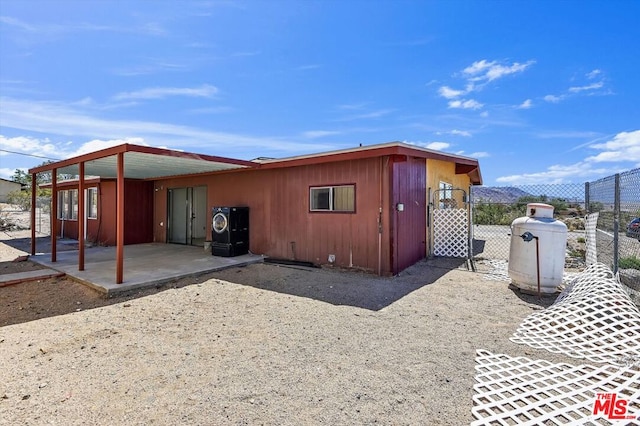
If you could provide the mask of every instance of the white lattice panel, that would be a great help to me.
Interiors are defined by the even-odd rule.
[[[631,418],[624,419],[621,424],[618,420],[609,420],[605,410],[598,410],[598,414],[594,415],[594,405],[598,394],[615,394],[617,399],[627,401],[625,416],[636,418],[640,415],[640,369],[636,367],[618,368],[610,365],[594,366],[587,365],[573,366],[569,364],[556,364],[543,360],[533,360],[523,357],[514,358],[503,354],[495,355],[485,350],[478,350],[476,356],[476,371],[472,413],[475,420],[471,425],[587,425],[640,424]]]
[[[597,262],[596,237],[597,220],[598,221],[599,214],[600,213],[596,212],[586,216],[585,231],[586,229],[586,257],[585,261],[588,266]]]
[[[468,254],[468,243],[469,235],[468,214],[466,209],[439,209],[434,211],[433,224],[434,256],[455,257],[467,258]]]
[[[520,343],[577,358],[584,358],[593,362],[605,362],[620,365],[634,364],[640,367],[640,312],[608,267],[602,264],[593,264],[578,275],[557,298],[553,305],[543,311],[534,313],[525,318],[510,340],[516,343]]]

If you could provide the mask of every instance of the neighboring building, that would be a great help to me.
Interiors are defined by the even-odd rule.
[[[21,190],[22,186],[19,182],[15,182],[7,179],[0,178],[0,202],[8,202],[8,194],[12,192]]]
[[[124,244],[155,242],[201,245],[212,238],[211,208],[218,206],[249,206],[249,247],[251,252],[272,257],[326,264],[330,262],[340,267],[353,267],[385,275],[396,274],[428,255],[428,197],[435,192],[441,194],[436,202],[464,203],[463,196],[451,194],[450,188],[461,188],[468,192],[470,186],[482,184],[478,161],[471,158],[425,149],[402,143],[383,144],[281,159],[262,159],[251,162],[131,145],[124,145],[31,169],[31,174],[57,169],[60,173],[77,174],[80,164],[84,165],[86,174],[100,177],[84,180],[86,206],[85,239],[103,245],[116,245],[117,188],[119,175],[124,189]],[[55,188],[57,204],[56,234],[78,239],[78,180],[58,183]],[[116,157],[122,158],[121,173],[117,174]]]

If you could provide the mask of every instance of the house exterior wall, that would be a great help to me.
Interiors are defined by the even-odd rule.
[[[267,255],[273,257],[327,264],[329,255],[335,255],[335,265],[345,267],[355,267],[374,272],[391,274],[389,239],[389,211],[387,207],[380,213],[381,198],[384,206],[389,206],[389,177],[384,158],[374,158],[264,170],[252,170],[204,176],[160,180],[155,182],[154,237],[156,241],[166,241],[167,188],[207,186],[208,212],[215,206],[250,206],[250,250],[254,253]],[[310,212],[309,191],[311,186],[354,184],[356,204],[354,213],[328,212]],[[382,214],[383,232],[379,239],[378,220]],[[207,236],[211,235],[211,219],[207,223]]]
[[[145,181],[125,180],[125,187],[125,239],[124,244],[144,243],[153,241],[153,183]],[[116,180],[103,180],[98,183],[86,185],[86,188],[98,187],[98,206],[96,219],[87,219],[86,226],[86,240],[97,244],[110,246],[116,244]],[[78,220],[64,220],[56,219],[58,232],[63,238],[78,239]],[[75,184],[70,185],[66,184],[57,188],[60,190],[77,189],[79,185]]]
[[[439,183],[442,181],[450,184],[455,188],[463,189],[467,194],[467,200],[469,195],[468,193],[471,181],[467,174],[456,174],[455,163],[440,160],[430,159],[426,159],[427,179],[426,186],[428,191],[430,188],[433,195],[439,188]],[[460,207],[463,203],[462,196],[462,192],[458,191],[454,191],[452,195]]]
[[[3,179],[0,179],[0,202],[8,202],[7,198],[8,194],[14,191],[18,191],[22,188],[20,183],[7,180]]]

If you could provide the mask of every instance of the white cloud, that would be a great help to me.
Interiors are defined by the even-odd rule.
[[[0,168],[0,178],[3,178],[9,180],[13,177],[16,169],[2,168]],[[26,172],[27,172],[28,169],[24,168],[18,168],[20,169]]]
[[[486,152],[482,151],[472,153],[468,154],[463,150],[461,150],[454,153],[457,155],[464,156],[477,159],[480,158],[485,158],[490,156],[490,154]]]
[[[557,164],[550,167],[546,170],[541,172],[506,176],[497,178],[496,181],[501,183],[516,184],[565,183],[580,180],[589,180],[621,172],[620,166],[614,164],[624,162],[635,163],[634,167],[640,160],[640,129],[629,132],[620,132],[612,139],[603,143],[597,143],[588,145],[591,149],[603,151],[595,155],[590,156],[579,162],[568,165]],[[600,165],[604,163],[615,163],[608,166]]]
[[[95,139],[81,144],[78,148],[74,148],[73,144],[69,142],[53,142],[48,138],[37,138],[25,136],[12,137],[10,138],[0,135],[0,148],[6,150],[29,155],[34,155],[38,158],[46,158],[54,160],[60,160],[127,143],[132,144],[149,146],[145,143],[143,138],[137,137],[119,139],[105,140]],[[0,154],[9,154],[0,152]]]
[[[440,142],[436,141],[432,142],[420,142],[404,141],[404,143],[421,147],[437,151],[442,151],[448,149],[451,145],[450,143],[444,142]]]
[[[235,110],[233,107],[223,106],[217,107],[197,108],[186,110],[184,113],[200,115],[198,114],[207,115],[227,113],[231,112]]]
[[[598,77],[598,76],[602,74],[602,71],[598,69],[595,69],[585,75],[589,79],[594,79]]]
[[[453,129],[455,130],[445,131],[437,131],[436,134],[439,135],[446,135],[444,134],[451,135],[462,136],[466,137],[470,137],[473,135],[468,131],[461,130]]]
[[[563,95],[545,95],[543,99],[548,102],[553,103],[558,103],[563,100],[565,96]]]
[[[336,121],[351,121],[363,119],[374,119],[382,117],[391,113],[395,111],[394,109],[382,109],[376,110],[371,112],[355,115],[344,117]]]
[[[36,27],[27,23],[16,18],[11,17],[7,16],[0,16],[0,22],[6,25],[15,27],[28,32],[34,32],[38,29]]]
[[[449,133],[453,135],[455,135],[467,137],[471,137],[472,135],[469,131],[457,130],[455,129],[449,132]]]
[[[593,138],[599,135],[597,132],[589,131],[576,131],[566,130],[564,131],[546,131],[538,133],[536,136],[540,138],[547,139],[569,138],[570,139]],[[584,146],[589,145],[588,143]]]
[[[470,109],[478,109],[482,108],[483,104],[478,102],[478,101],[471,99],[467,100],[457,100],[449,101],[448,104],[449,108]]]
[[[565,92],[558,95],[552,95],[552,94],[544,96],[544,100],[551,103],[558,103],[569,97],[580,95],[610,95],[613,93],[610,89],[606,88],[606,81],[603,77],[603,72],[597,69],[585,74],[586,82],[582,85],[570,86]],[[592,80],[596,79],[597,78],[600,80],[593,82]]]
[[[440,151],[447,149],[451,146],[449,143],[445,142],[432,142],[422,145],[425,147],[429,149]]]
[[[601,168],[591,168],[584,161],[569,165],[555,165],[551,166],[545,171],[540,172],[523,174],[506,176],[497,178],[496,181],[500,183],[524,185],[525,184],[553,184],[568,183],[577,180],[589,180],[595,177],[604,176],[617,172],[617,169]]]
[[[448,99],[453,99],[461,96],[467,93],[466,91],[453,89],[447,86],[443,86],[439,88],[438,92],[440,96],[445,98]]]
[[[169,146],[174,149],[181,148],[197,152],[203,149],[207,152],[215,146],[228,152],[227,156],[234,157],[233,153],[242,149],[246,152],[256,151],[262,154],[266,151],[286,154],[304,151],[320,151],[334,149],[334,144],[309,143],[302,145],[298,142],[278,137],[258,137],[235,133],[216,132],[187,126],[169,124],[161,122],[130,120],[109,119],[89,114],[86,108],[78,108],[72,105],[49,102],[37,102],[17,100],[9,98],[0,98],[0,127],[22,130],[26,133],[35,132],[82,140],[92,139],[107,140],[134,138],[141,138],[151,146]],[[43,153],[39,145],[32,145],[27,153]],[[60,158],[57,145],[52,143],[55,154],[54,158]]]
[[[116,146],[124,144],[130,144],[148,146],[141,137],[132,137],[129,138],[105,140],[95,139],[84,143],[78,148],[72,151],[69,151],[64,154],[65,158],[69,158]]]
[[[368,103],[364,102],[360,103],[346,104],[337,105],[337,109],[342,110],[360,110],[364,108]]]
[[[603,143],[590,144],[590,148],[603,151],[596,155],[587,158],[586,161],[599,163],[602,162],[621,162],[623,161],[640,162],[640,129],[635,131],[618,133],[613,139]]]
[[[214,86],[206,84],[195,88],[158,87],[154,88],[148,88],[131,92],[122,92],[113,96],[113,99],[118,100],[147,99],[160,99],[169,96],[203,97],[210,98],[217,94],[219,90]]]
[[[522,63],[515,62],[511,64],[504,64],[497,61],[488,61],[484,59],[479,61],[474,62],[462,71],[462,76],[465,80],[465,89],[454,89],[447,85],[439,87],[438,92],[439,96],[448,100],[448,108],[473,109],[479,109],[483,107],[483,104],[475,100],[459,99],[471,93],[480,91],[484,86],[493,81],[509,75],[523,72],[536,62],[532,60]],[[526,100],[521,107],[526,108],[530,107]]]
[[[171,61],[163,59],[153,58],[147,58],[148,63],[141,65],[135,65],[127,67],[116,68],[111,70],[112,73],[119,76],[135,76],[146,75],[169,71],[185,71],[189,70],[190,66],[186,64]]]
[[[487,118],[489,116],[489,112],[488,111],[484,111],[480,113],[480,116],[483,118]]]
[[[568,90],[573,93],[578,93],[584,91],[590,91],[599,89],[603,87],[604,86],[604,82],[600,81],[600,82],[593,83],[588,85],[570,87]]]
[[[520,109],[529,109],[532,107],[532,103],[531,99],[526,99],[525,101],[520,104],[517,108]]]
[[[0,16],[0,23],[7,25],[19,30],[24,34],[31,34],[35,36],[30,41],[39,42],[47,41],[52,37],[79,32],[101,32],[141,34],[151,36],[159,36],[166,35],[167,31],[156,22],[148,22],[139,24],[118,26],[89,23],[69,24],[62,25],[58,24],[33,24],[8,16]],[[21,38],[22,42],[25,39]]]
[[[510,65],[505,65],[501,64],[496,61],[488,61],[483,59],[475,62],[470,66],[463,70],[463,74],[466,75],[469,81],[485,81],[489,82],[506,76],[508,75],[522,72],[535,63],[535,61],[531,60],[524,63],[515,62]]]
[[[470,157],[477,158],[483,158],[490,157],[490,154],[486,152],[482,151],[478,152],[476,152],[469,154]]]
[[[53,159],[61,159],[62,156],[57,145],[53,143],[47,138],[41,139],[26,136],[10,137],[6,137],[0,134],[0,149],[27,154],[36,154],[42,157],[47,157]],[[0,151],[0,155],[7,155],[8,153]]]
[[[314,130],[312,131],[306,131],[302,133],[302,136],[309,139],[320,138],[322,137],[336,135],[342,133],[338,131],[328,131],[318,130]]]

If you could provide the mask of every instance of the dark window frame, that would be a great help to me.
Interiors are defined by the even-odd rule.
[[[357,213],[357,187],[355,183],[341,183],[339,184],[311,185],[310,184],[308,193],[309,195],[309,213],[319,213],[342,214],[353,214]],[[349,187],[353,189],[353,210],[335,210],[333,203],[335,195],[335,188],[341,188],[344,187]],[[313,196],[313,190],[329,189],[328,200],[327,200],[329,204],[327,209],[323,209],[313,208],[314,201]]]

